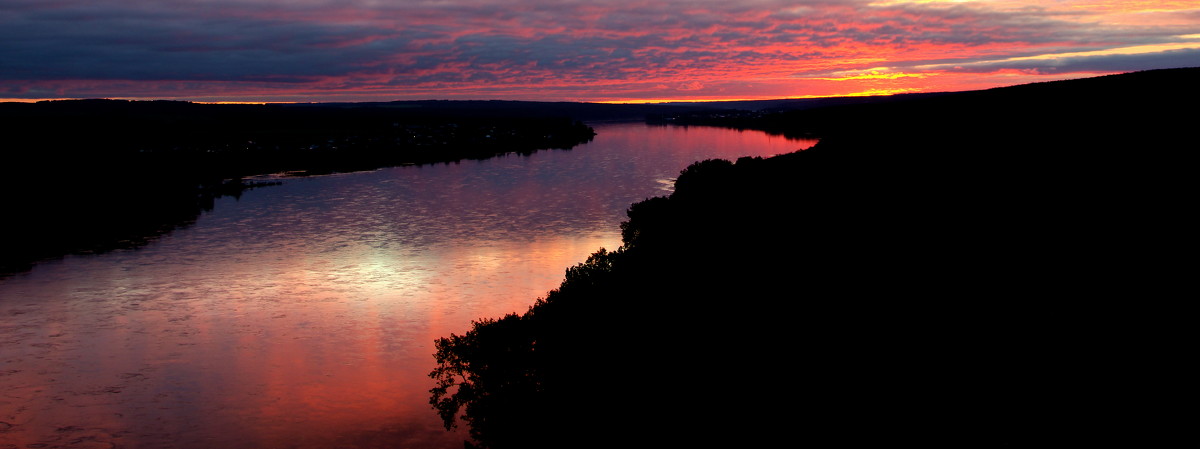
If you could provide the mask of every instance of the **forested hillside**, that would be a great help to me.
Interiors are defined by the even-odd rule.
[[[977,447],[1069,444],[1116,431],[1107,424],[1123,394],[1097,392],[1114,380],[1104,366],[1136,351],[1120,318],[1135,321],[1145,318],[1137,304],[1164,295],[1163,281],[1181,272],[1155,255],[1182,245],[1181,208],[1191,194],[1181,174],[1190,167],[1192,116],[1176,108],[1195,104],[1197,69],[1181,69],[781,113],[762,122],[763,129],[822,135],[821,143],[808,150],[767,159],[698,162],[682,172],[671,195],[634,204],[623,227],[624,247],[595,253],[587,262],[567,270],[563,284],[521,315],[481,319],[469,333],[439,339],[431,402],[447,422],[469,425],[476,444],[488,447],[772,447],[780,444],[849,447],[889,444]]]

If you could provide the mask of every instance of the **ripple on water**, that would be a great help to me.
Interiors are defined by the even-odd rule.
[[[171,233],[140,249],[45,263],[27,274],[0,282],[0,446],[41,447],[306,448],[391,446],[424,449],[462,447],[463,429],[448,434],[427,404],[434,338],[468,330],[471,320],[521,311],[560,282],[564,271],[601,247],[613,249],[620,243],[618,225],[630,203],[663,193],[671,178],[693,160],[781,153],[795,146],[731,131],[622,125],[602,128],[595,142],[571,150],[456,164],[400,168],[348,175],[287,180],[283,185],[249,191],[239,199],[223,198],[191,227]]]

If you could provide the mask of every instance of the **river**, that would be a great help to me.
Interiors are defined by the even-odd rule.
[[[778,155],[815,144],[756,132],[703,127],[664,127],[625,123],[596,125],[596,140],[575,148],[460,162],[285,180],[283,185],[252,190],[237,198],[222,198],[192,226],[174,231],[141,248],[42,262],[28,272],[0,280],[0,448],[456,448],[461,448],[466,430],[446,431],[428,403],[435,338],[466,332],[474,319],[521,312],[561,281],[564,271],[601,247],[613,249],[620,245],[619,225],[630,203],[669,193],[672,178],[694,160]]]

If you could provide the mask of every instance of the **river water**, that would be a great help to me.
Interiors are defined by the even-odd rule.
[[[192,226],[174,231],[145,247],[41,263],[29,272],[0,280],[0,448],[460,448],[466,431],[446,432],[428,403],[435,338],[466,332],[473,319],[521,312],[561,281],[565,269],[602,247],[613,249],[620,245],[619,226],[630,203],[668,193],[672,178],[694,160],[778,155],[815,144],[756,132],[700,127],[662,127],[628,123],[595,125],[596,140],[571,150],[553,150],[491,159],[285,180],[283,185],[253,190],[238,198],[222,198]]]

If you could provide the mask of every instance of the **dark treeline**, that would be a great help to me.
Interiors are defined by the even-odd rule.
[[[1157,302],[1183,267],[1159,259],[1182,245],[1184,184],[1194,118],[1176,108],[1196,103],[1199,69],[1179,69],[782,113],[765,126],[824,137],[814,148],[773,158],[699,161],[680,173],[673,194],[633,204],[622,227],[623,245],[567,270],[563,283],[524,313],[479,320],[468,333],[438,340],[431,402],[446,422],[467,424],[476,445],[494,448],[573,447],[773,447],[781,444],[850,447],[903,444],[964,447],[1058,445],[1125,436],[1127,409],[1137,394],[1117,366],[1151,359],[1139,322],[1159,319],[1142,313],[1142,301]]]
[[[10,152],[25,157],[52,159],[64,164],[77,159],[105,160],[126,157],[157,159],[159,164],[180,162],[198,175],[222,178],[296,170],[320,172],[346,171],[400,164],[439,162],[485,157],[500,153],[555,148],[571,148],[595,135],[587,126],[566,116],[538,114],[535,109],[477,110],[467,106],[422,107],[418,104],[338,104],[222,105],[167,101],[71,100],[24,104],[18,103],[0,104],[0,118],[12,130]]]
[[[314,174],[360,170],[406,164],[436,163],[485,158],[508,152],[528,153],[540,149],[568,149],[593,138],[594,130],[577,120],[518,102],[507,108],[478,109],[469,104],[453,102],[314,105],[217,105],[167,101],[72,100],[0,104],[0,120],[6,131],[0,187],[8,199],[0,234],[6,239],[0,260],[0,274],[24,271],[39,259],[137,246],[169,230],[191,223],[221,195],[234,195],[263,183],[245,183],[243,177],[280,172]]]
[[[499,100],[412,100],[404,101],[369,103],[319,103],[315,106],[366,107],[396,109],[403,109],[426,116],[449,117],[495,116],[542,117],[569,117],[588,122],[617,121],[640,121],[650,114],[672,114],[717,109],[729,109],[729,105],[722,102],[634,104],[614,104],[566,102],[511,101]],[[738,102],[737,106],[780,106],[770,101],[762,104]],[[787,105],[795,103],[788,100]],[[301,104],[295,107],[305,107]]]

